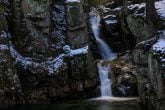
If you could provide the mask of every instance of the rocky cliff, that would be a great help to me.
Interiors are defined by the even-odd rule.
[[[117,58],[112,61],[105,61],[104,64],[110,66],[112,71],[109,75],[112,80],[113,96],[135,96],[139,95],[140,103],[141,103],[151,110],[156,109],[163,110],[164,106],[165,80],[164,76],[165,68],[165,6],[164,0],[157,1],[155,5],[160,18],[158,24],[153,24],[149,21],[147,21],[146,11],[146,5],[143,0],[133,0],[123,3],[119,0],[115,0],[115,2],[111,2],[111,0],[33,0],[0,0],[0,84],[0,105],[5,106],[16,104],[44,104],[51,103],[59,99],[74,98],[84,98],[97,96],[98,94],[96,90],[99,84],[99,80],[97,72],[96,60],[101,57],[90,27],[88,13],[91,7],[95,6],[101,17],[101,23],[99,28],[101,28],[101,35],[106,42],[112,47],[112,50],[119,53]]]
[[[88,30],[86,19],[86,14],[84,13],[83,2],[77,1],[64,1],[59,0],[55,1],[49,0],[14,0],[10,1],[6,0],[0,0],[0,19],[1,17],[0,26],[0,98],[0,105],[25,104],[44,104],[53,102],[58,99],[70,97],[75,98],[81,97],[84,98],[88,97],[90,93],[92,94],[93,89],[96,88],[99,82],[94,59],[93,59],[89,44],[88,35],[89,37]]]

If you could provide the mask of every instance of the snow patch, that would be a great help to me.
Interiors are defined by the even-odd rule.
[[[161,0],[156,2],[155,1],[155,6],[159,15],[164,18],[165,18],[165,0]]]
[[[140,9],[146,6],[146,4],[145,3],[142,3],[138,4],[132,4],[128,6],[128,9],[132,10],[135,9]]]
[[[8,50],[9,49],[7,45],[0,45],[0,51],[3,50]]]
[[[116,15],[108,15],[106,16],[102,19],[106,19],[110,17],[115,18],[116,18]]]
[[[106,24],[115,24],[119,21],[116,20],[105,20]]]
[[[88,46],[78,49],[74,50],[71,50],[71,54],[74,55],[84,54],[88,53]]]
[[[67,57],[72,57],[77,55],[86,54],[88,53],[88,46],[85,46],[85,47],[73,50],[69,49],[71,50],[69,50],[70,52],[64,55]]]
[[[80,0],[66,0],[66,3],[73,2],[80,2]]]
[[[127,6],[129,10],[131,10],[135,13],[133,15],[136,17],[140,16],[141,17],[146,17],[145,6],[147,5],[145,3],[141,3],[139,4],[132,4],[128,6]]]
[[[116,11],[121,11],[122,7],[118,7],[112,10]]]
[[[165,39],[161,38],[163,39],[159,39],[158,42],[153,45],[152,49],[155,51],[165,52]]]
[[[160,60],[163,62],[165,62],[165,58]]]

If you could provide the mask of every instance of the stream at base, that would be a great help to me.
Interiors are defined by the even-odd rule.
[[[41,105],[25,106],[21,106],[17,107],[14,109],[14,107],[13,107],[7,110],[141,110],[143,109],[138,105],[136,100],[132,99],[130,100],[125,100],[119,101],[121,100],[112,101],[112,102],[108,100],[84,100],[68,101],[59,101],[58,103],[50,105]]]

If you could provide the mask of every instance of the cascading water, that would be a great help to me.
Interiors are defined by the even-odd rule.
[[[102,62],[98,63],[97,67],[98,65],[98,70],[101,83],[101,96],[112,96],[111,84],[111,80],[109,79],[108,74],[110,70],[107,66],[104,66],[100,63]]]
[[[104,59],[113,59],[115,56],[114,52],[113,54],[112,51],[108,45],[107,45],[105,41],[100,38],[100,18],[99,13],[98,15],[95,11],[91,11],[90,15],[91,15],[90,21],[92,28],[92,30],[94,34],[94,36],[96,40],[98,46],[100,50],[101,54]]]
[[[95,38],[97,42],[97,44],[100,50],[101,54],[104,59],[110,59],[110,60],[115,58],[116,55],[113,53],[112,52],[110,48],[106,43],[105,41],[100,38],[100,19],[101,19],[99,15],[95,10],[92,10],[90,14],[90,21],[93,33],[94,33]],[[110,96],[111,98],[112,94],[111,85],[111,81],[108,76],[109,71],[110,73],[110,69],[109,67],[104,65],[103,67],[102,62],[99,62],[97,66],[98,66],[99,73],[101,84],[101,94],[102,98],[104,96]]]

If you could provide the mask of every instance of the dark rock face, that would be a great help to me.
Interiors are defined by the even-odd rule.
[[[13,40],[14,41],[13,43],[17,50],[19,50],[19,53],[23,54],[25,56],[34,58],[33,57],[35,56],[36,59],[43,59],[43,61],[46,54],[49,50],[49,38],[48,36],[50,32],[51,27],[50,26],[50,14],[49,10],[50,6],[50,1],[45,1],[43,0],[39,2],[40,1],[35,1],[31,0],[27,1],[21,1],[17,0],[19,1],[13,1],[13,18],[14,16],[13,23],[13,32],[14,35]]]
[[[1,44],[0,45],[0,78],[1,76],[0,83],[1,83],[0,88],[0,94],[1,98],[0,103],[5,105],[6,104],[11,105],[16,103],[16,101],[20,103],[21,103],[22,100],[21,99],[22,92],[20,80],[17,74],[16,66],[13,64],[13,60],[11,55],[10,52],[10,48],[7,46],[9,45],[8,42],[6,42],[8,38],[7,37],[7,32],[6,34],[3,30],[0,35]]]
[[[137,70],[138,70],[137,74],[138,86],[140,99],[143,104],[148,106],[149,109],[163,109],[164,107],[164,101],[163,103],[164,95],[164,79],[163,75],[164,71],[164,45],[159,44],[163,42],[164,42],[164,36],[160,35],[163,36],[159,39],[158,40],[153,38],[153,39],[140,43],[136,48],[133,53],[133,55],[134,61],[137,66]],[[150,47],[147,49],[146,51],[146,47]],[[140,59],[143,62],[139,62]]]
[[[88,95],[88,91],[91,95],[93,90],[97,87],[98,83],[98,76],[96,70],[96,66],[89,47],[88,46],[89,43],[88,38],[88,32],[87,25],[85,19],[85,14],[83,11],[82,2],[70,2],[45,0],[14,0],[9,2],[6,1],[0,2],[0,18],[2,18],[2,24],[0,21],[0,75],[1,79],[0,92],[1,100],[0,104],[8,105],[13,104],[43,104],[50,103],[58,99],[63,98],[72,97],[76,98],[81,97],[86,98]],[[7,4],[12,6],[12,8],[8,8]],[[9,13],[9,15],[5,15],[5,13]],[[7,12],[10,11],[11,13]],[[11,34],[9,32],[10,30]]]
[[[160,29],[159,28],[155,30],[154,30],[150,23],[147,23],[145,14],[145,5],[143,3],[132,6],[128,6],[130,12],[132,11],[133,13],[127,16],[126,19],[127,24],[128,28],[134,37],[136,44],[135,48],[132,53],[133,57],[133,60],[136,66],[136,75],[140,100],[147,108],[151,110],[156,109],[160,109],[160,110],[164,108],[164,78],[161,73],[164,73],[164,42],[164,34],[163,32],[156,35],[155,36],[155,31]],[[161,27],[162,23],[160,26]]]
[[[21,100],[20,98],[22,94],[20,81],[17,74],[16,75],[17,71],[14,64],[13,65],[13,60],[11,55],[10,52],[10,48],[8,47],[9,43],[8,41],[10,34],[5,32],[6,31],[8,31],[7,20],[8,14],[4,14],[8,12],[8,10],[7,6],[9,6],[8,1],[1,1],[0,4],[0,16],[1,20],[0,25],[0,98],[0,103],[3,105],[7,104],[10,105],[15,103],[16,101],[16,100],[21,102]],[[17,96],[17,100],[16,98]]]
[[[115,60],[111,62],[111,67],[112,73],[111,71],[112,86],[113,94],[114,96],[123,97],[138,96],[137,87],[137,81],[135,73],[136,75],[136,67],[132,64],[130,56],[127,54],[123,56],[121,56]]]

